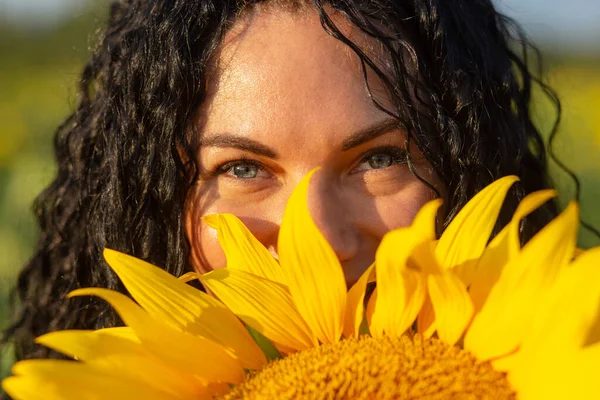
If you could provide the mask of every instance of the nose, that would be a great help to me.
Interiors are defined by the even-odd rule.
[[[308,193],[308,206],[310,214],[316,225],[329,243],[342,264],[350,260],[356,256],[359,251],[360,243],[359,230],[353,225],[351,216],[349,213],[349,208],[337,189],[336,184],[331,182],[323,171],[317,171],[312,177]]]

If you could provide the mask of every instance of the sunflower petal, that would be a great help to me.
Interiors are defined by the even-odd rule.
[[[426,338],[430,338],[434,334],[436,330],[435,323],[435,314],[431,300],[430,296],[427,295],[417,318],[417,332],[421,335]]]
[[[401,271],[402,279],[402,285],[398,287],[398,293],[399,306],[391,321],[387,321],[384,330],[388,335],[397,337],[401,335],[414,323],[425,300],[426,290],[423,274],[408,268]],[[380,325],[377,319],[373,318],[371,330],[373,337],[381,333]],[[374,316],[381,315],[376,312]],[[378,306],[376,302],[376,311]]]
[[[385,235],[376,253],[376,267],[378,298],[374,304],[374,308],[370,323],[370,331],[373,336],[378,336],[384,333],[394,336],[398,336],[408,329],[417,317],[425,299],[426,292],[425,285],[421,272],[408,266],[410,257],[414,255],[414,249],[423,244],[427,245],[435,240],[435,218],[441,203],[440,198],[426,203],[417,214],[411,226],[394,230]]]
[[[35,339],[35,343],[43,345],[78,360],[86,361],[111,356],[117,354],[136,354],[142,356],[149,355],[137,337],[130,328],[126,327],[132,333],[130,338],[122,334],[117,333],[113,334],[112,330],[122,328],[108,328],[95,331],[87,330],[70,330],[56,331],[45,334]]]
[[[576,248],[573,255],[573,258],[577,258],[578,257],[585,252],[585,249],[581,248]]]
[[[433,241],[419,244],[413,249],[410,261],[413,263],[425,274],[424,281],[427,282],[427,274],[440,274],[444,272],[439,265],[434,253],[437,242]],[[425,298],[417,319],[417,332],[427,338],[431,337],[436,332],[435,314],[429,293],[426,293]]]
[[[279,264],[265,247],[260,243],[243,223],[240,219],[233,215],[224,213],[204,216],[202,219],[207,225],[217,230],[219,242],[225,253],[227,261],[227,268],[233,268],[251,273],[273,281],[285,284],[285,278],[282,270]]]
[[[473,306],[465,286],[459,278],[450,271],[439,274],[430,274],[427,278],[428,288],[435,315],[435,325],[439,338],[449,344],[453,345],[460,339],[472,316],[473,312]]]
[[[121,280],[129,292],[140,305],[152,316],[179,330],[198,336],[204,337],[222,345],[227,348],[240,359],[245,368],[255,369],[259,368],[266,363],[266,358],[237,317],[221,303],[207,294],[184,283],[163,270],[136,258],[110,249],[105,249],[104,254],[105,259]]]
[[[202,282],[225,304],[248,325],[259,332],[273,342],[295,350],[301,350],[319,345],[294,304],[288,291],[283,285],[244,271],[226,268],[221,268],[202,275]]]
[[[318,339],[322,343],[333,343],[339,340],[343,331],[347,293],[344,275],[338,257],[316,225],[310,215],[307,200],[310,179],[316,169],[306,175],[294,190],[285,209],[278,240],[278,246],[280,262],[285,274],[289,290],[298,310]]]
[[[179,280],[182,282],[187,283],[192,281],[198,279],[198,273],[194,272],[188,272],[184,274],[177,278]]]
[[[498,280],[505,264],[520,251],[519,228],[521,220],[552,198],[556,196],[556,190],[542,190],[528,195],[521,201],[510,222],[499,234],[494,237],[483,253],[480,259],[475,264],[473,270],[469,272],[469,277],[463,280],[470,288],[469,292],[473,301],[475,312],[479,312],[486,300],[492,288]]]
[[[377,303],[378,293],[377,287],[375,287],[367,303],[367,306],[365,311],[366,313],[366,317],[367,325],[370,327],[371,325],[376,303]]]
[[[551,351],[555,348],[574,351],[580,349],[588,342],[590,334],[594,328],[600,321],[600,247],[588,251],[579,256],[574,263],[560,272],[555,284],[544,299],[539,311],[534,315],[530,333],[524,340],[521,346],[521,351],[526,352],[531,348],[537,353],[544,351]]]
[[[360,326],[363,320],[364,314],[364,301],[367,284],[375,275],[374,264],[372,264],[361,276],[357,282],[352,287],[348,293],[346,312],[346,316],[344,326],[344,337],[358,337]]]
[[[132,329],[145,347],[172,367],[186,371],[194,371],[194,374],[210,382],[240,383],[244,377],[242,366],[238,359],[234,358],[224,347],[203,337],[195,336],[179,331],[152,317],[129,298],[123,294],[106,289],[98,288],[77,289],[70,293],[68,297],[91,295],[102,298],[110,304],[120,316],[127,326]]]
[[[491,291],[481,310],[475,317],[465,339],[465,349],[469,350],[479,359],[486,360],[503,356],[515,350],[519,345],[530,328],[531,318],[537,310],[540,297],[551,287],[560,271],[571,259],[575,246],[578,221],[578,206],[572,203],[556,218],[545,227],[526,244],[518,255],[505,266],[498,281]]]
[[[411,268],[406,267],[406,260],[411,249],[409,244],[411,239],[417,239],[408,228],[402,231],[395,231],[385,236],[377,252],[376,259],[377,271],[377,284],[378,296],[370,323],[370,332],[375,337],[385,334],[393,336],[400,336],[410,327],[416,318],[424,302],[426,291],[421,272]],[[403,243],[407,247],[399,247],[397,243]]]
[[[23,399],[32,400],[38,399],[42,400],[96,400],[100,398],[109,398],[113,400],[126,400],[134,398],[140,398],[152,400],[190,399],[208,399],[210,394],[205,391],[197,393],[195,397],[173,394],[159,388],[160,383],[153,385],[127,377],[103,368],[99,368],[75,361],[57,360],[28,360],[19,362],[14,365],[12,370],[15,375],[2,381],[2,388],[12,397],[17,400]]]
[[[474,196],[462,209],[445,230],[440,239],[436,251],[436,256],[444,268],[451,268],[459,265],[469,260],[479,258],[487,245],[490,235],[495,225],[506,195],[511,186],[519,179],[515,176],[508,176],[497,180],[489,185]]]
[[[429,201],[424,205],[420,209],[415,216],[413,221],[410,226],[410,228],[414,234],[421,238],[420,242],[422,242],[436,239],[436,216],[440,207],[443,203],[443,200],[438,198]]]
[[[511,385],[519,395],[519,399],[526,400],[551,399],[584,399],[594,400],[600,398],[600,381],[598,377],[598,366],[600,362],[600,345],[595,345],[582,351],[574,353],[561,353],[559,348],[552,351],[539,353],[527,362],[514,363],[514,368],[509,371],[507,377]]]
[[[115,373],[123,377],[139,381],[146,385],[154,386],[172,395],[188,398],[206,393],[206,383],[194,378],[192,374],[170,368],[159,360],[152,356],[141,343],[130,328],[108,328],[95,331],[75,330],[55,331],[36,338],[36,342],[73,358]]]
[[[509,243],[508,252],[509,256],[514,256],[520,249],[519,232],[520,222],[526,217],[551,199],[557,196],[556,190],[550,189],[542,190],[531,193],[523,198],[519,204],[509,224],[505,229],[513,231],[509,233]],[[492,243],[495,241],[493,238]]]
[[[594,265],[597,271],[600,261],[600,247],[597,247],[580,253],[572,266],[574,268],[588,268],[588,265]],[[597,348],[600,343],[600,315],[597,315],[597,317],[589,330],[585,344],[587,346],[593,345]],[[593,290],[588,294],[593,295]],[[593,280],[594,282],[598,282],[599,280]],[[595,290],[598,290],[597,284]],[[587,286],[590,283],[586,283]]]

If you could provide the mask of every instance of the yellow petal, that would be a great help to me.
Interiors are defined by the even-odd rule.
[[[517,208],[509,224],[497,235],[492,240],[485,250],[481,257],[475,264],[473,270],[469,272],[470,277],[462,279],[470,288],[469,292],[471,296],[474,306],[476,312],[480,311],[487,298],[492,288],[499,278],[503,268],[510,258],[514,257],[520,249],[519,228],[521,220],[557,194],[555,190],[545,190],[531,193],[523,199]]]
[[[300,350],[317,346],[317,341],[295,306],[286,288],[279,283],[271,281],[244,271],[226,268],[221,268],[201,276],[202,282],[225,304],[248,325],[275,343],[296,350]],[[282,347],[276,346],[282,351]]]
[[[180,399],[193,400],[210,398],[207,392],[199,393],[194,397],[171,394],[160,389],[160,377],[156,377],[157,385],[152,385],[120,375],[116,372],[73,361],[45,359],[47,360],[28,360],[19,362],[14,365],[12,370],[15,375],[2,381],[2,388],[12,397],[16,400],[95,400],[99,399],[128,400],[136,398],[152,400],[163,400]]]
[[[402,284],[398,288],[398,308],[393,312],[388,312],[391,316],[390,320],[385,322],[385,327],[382,331],[391,336],[400,336],[414,323],[420,311],[425,300],[426,290],[424,279],[424,275],[411,269],[406,268],[401,272],[402,278]],[[383,333],[379,327],[383,324],[378,323],[377,319],[373,318],[374,327],[373,336]],[[378,315],[377,311],[379,306],[377,302],[376,305],[374,317]],[[380,291],[380,299],[382,291]]]
[[[416,268],[426,274],[440,274],[445,271],[440,265],[435,255],[435,249],[437,245],[437,241],[426,241],[416,245],[411,249],[411,253],[409,263]]]
[[[377,288],[376,286],[368,301],[366,309],[366,319],[369,326],[370,327],[372,323],[372,318],[374,313],[376,302],[377,304],[378,292]]]
[[[439,338],[449,344],[453,345],[460,339],[472,316],[473,312],[473,306],[465,286],[459,278],[451,272],[447,271],[439,274],[431,274],[427,276],[428,289],[435,315],[435,325]]]
[[[508,176],[497,180],[476,194],[462,209],[445,230],[440,239],[436,251],[436,256],[444,268],[452,268],[472,259],[479,258],[484,250],[495,225],[506,195],[511,186],[519,179],[515,176]]]
[[[385,334],[392,336],[400,336],[413,324],[424,302],[426,291],[421,272],[402,265],[395,264],[394,253],[398,253],[398,247],[389,247],[383,243],[378,250],[376,258],[377,268],[377,282],[378,296],[370,323],[370,332],[375,337]],[[404,237],[410,237],[410,230],[408,235]]]
[[[585,252],[585,249],[580,248],[576,248],[574,252],[573,258],[577,258],[577,257]]]
[[[174,396],[189,398],[207,393],[206,383],[194,378],[193,374],[187,374],[178,369],[173,369],[150,354],[141,343],[130,328],[110,328],[94,331],[87,331],[69,330],[52,332],[37,338],[36,343],[46,346],[69,356],[123,377],[138,381],[142,384],[156,387]]]
[[[100,297],[109,303],[120,316],[127,326],[131,328],[146,348],[172,367],[193,373],[206,381],[217,382],[239,383],[245,378],[241,363],[235,358],[222,346],[203,337],[195,336],[179,331],[152,317],[126,296],[120,293],[100,288],[77,289],[70,293],[69,297],[76,296],[92,295]]]
[[[148,356],[148,353],[132,330],[127,327],[131,334],[131,339],[119,333],[113,334],[111,330],[120,328],[108,328],[95,331],[87,330],[68,330],[52,332],[41,336],[35,339],[35,342],[55,350],[75,359],[86,361],[100,358],[116,354],[136,354],[140,356]]]
[[[333,343],[340,340],[343,329],[347,294],[344,275],[337,256],[317,227],[310,215],[307,202],[309,182],[316,169],[305,176],[294,190],[285,209],[278,240],[278,248],[280,260],[292,298],[302,316],[321,343]]]
[[[600,365],[600,345],[596,345],[583,351],[575,353],[563,353],[557,354],[553,351],[540,353],[528,363],[516,364],[515,368],[509,371],[507,377],[511,385],[517,392],[519,400],[560,399],[594,400],[600,398],[600,381],[598,377],[598,365]]]
[[[423,242],[437,239],[436,238],[436,216],[439,209],[443,203],[443,200],[438,198],[430,201],[423,205],[416,215],[410,227],[410,228],[414,234],[421,238],[418,242]]]
[[[241,361],[245,368],[255,369],[259,368],[266,363],[266,358],[243,325],[234,314],[218,301],[205,293],[188,285],[169,274],[165,271],[141,260],[109,249],[105,249],[104,256],[109,265],[117,274],[129,292],[140,305],[153,317],[177,329],[193,335],[205,337],[224,346],[236,355]]]
[[[427,282],[427,275],[432,274],[440,274],[444,272],[439,265],[434,253],[438,242],[433,241],[422,243],[416,246],[412,251],[411,257],[409,261],[421,270],[425,274],[424,281]],[[426,293],[423,304],[417,318],[417,329],[418,333],[427,338],[431,337],[436,331],[435,315],[430,295]]]
[[[519,231],[521,220],[536,210],[551,199],[557,195],[556,190],[549,189],[547,190],[542,190],[534,192],[524,197],[518,206],[509,224],[505,229],[510,230],[508,234],[509,238],[509,243],[508,252],[509,256],[514,256],[520,249]],[[496,240],[497,239],[493,239],[492,243]],[[498,239],[499,242],[502,239]]]
[[[370,331],[373,336],[378,336],[384,333],[394,336],[398,336],[404,333],[414,322],[424,302],[426,293],[424,281],[420,271],[408,266],[409,258],[419,245],[435,240],[435,217],[442,201],[438,199],[425,204],[417,214],[411,226],[397,229],[386,234],[383,238],[376,253],[376,267],[378,298],[374,304],[374,308],[370,324]]]
[[[534,351],[535,354],[545,351],[553,351],[557,349],[574,352],[587,344],[590,338],[590,334],[600,321],[600,246],[581,254],[572,265],[560,271],[555,284],[541,300],[539,311],[532,317],[532,328],[520,347],[522,352]]]
[[[465,284],[453,270],[449,271],[440,266],[435,254],[437,242],[424,242],[415,247],[412,252],[411,261],[421,269],[426,276],[428,295],[425,299],[419,312],[417,324],[418,332],[428,338],[437,330],[439,338],[453,345],[461,337],[473,314],[473,306]]]
[[[227,261],[227,268],[234,268],[248,272],[276,282],[285,283],[283,271],[278,263],[267,249],[261,244],[241,221],[235,216],[231,214],[215,214],[203,217],[202,220],[211,227],[217,230],[219,242],[225,253]]]
[[[344,338],[357,337],[359,334],[359,329],[364,317],[364,299],[367,285],[375,275],[374,264],[372,264],[361,276],[357,282],[352,287],[348,293],[346,312],[346,316],[344,326]]]
[[[435,323],[435,315],[432,304],[431,299],[429,295],[427,295],[423,305],[419,313],[417,320],[417,332],[421,335],[426,338],[430,338],[434,334],[436,330]]]
[[[571,259],[575,246],[578,221],[578,206],[572,202],[567,209],[545,227],[527,243],[517,257],[513,258],[504,268],[498,281],[491,291],[480,313],[476,315],[465,339],[465,348],[482,360],[486,360],[503,356],[512,352],[517,348],[530,328],[531,316],[537,311],[539,300],[543,293],[552,286],[558,273]]]
[[[198,274],[199,273],[193,272],[188,272],[177,278],[182,282],[187,283],[194,280],[199,279]]]

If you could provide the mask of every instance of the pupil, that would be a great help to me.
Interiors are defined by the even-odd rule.
[[[379,169],[388,167],[392,165],[393,161],[392,156],[388,154],[377,154],[379,155],[375,155],[371,156],[368,162],[370,167],[374,169]]]
[[[257,170],[255,166],[249,165],[237,165],[233,167],[233,174],[238,178],[255,178],[257,175]]]

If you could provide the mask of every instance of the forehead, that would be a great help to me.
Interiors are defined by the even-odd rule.
[[[228,33],[214,58],[208,81],[207,100],[200,110],[201,130],[204,135],[224,132],[251,136],[259,140],[264,135],[272,141],[274,133],[293,132],[298,140],[336,140],[335,133],[359,128],[385,116],[372,103],[367,92],[359,59],[348,47],[325,32],[315,11],[290,12],[273,9],[256,12],[238,21]],[[368,47],[367,39],[342,18],[333,17],[337,26],[355,42]],[[378,88],[376,80],[370,79],[369,83],[377,92]]]

